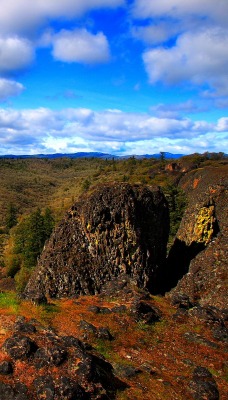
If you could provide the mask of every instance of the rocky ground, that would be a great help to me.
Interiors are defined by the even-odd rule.
[[[172,303],[164,297],[152,296],[144,290],[140,290],[130,284],[127,277],[123,276],[109,283],[98,296],[81,296],[76,299],[52,300],[48,305],[36,305],[27,301],[19,302],[16,312],[9,308],[1,309],[0,354],[0,400],[45,399],[49,400],[88,399],[171,400],[191,399],[204,400],[225,400],[228,388],[226,381],[227,363],[227,313],[213,307],[204,307],[191,303],[187,296],[173,296]]]

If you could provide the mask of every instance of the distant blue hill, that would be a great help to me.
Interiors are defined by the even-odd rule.
[[[92,157],[96,158],[113,159],[113,158],[118,159],[128,158],[133,157],[132,155],[123,156],[119,156],[98,152],[79,152],[75,153],[69,153],[67,154],[63,153],[47,154],[25,155],[0,155],[0,158],[16,159],[45,158],[51,159],[62,158],[66,157],[67,158],[92,158]],[[156,154],[135,155],[133,156],[138,159],[147,158],[155,158],[157,159],[161,157],[160,153]],[[166,152],[164,154],[166,159],[177,159],[183,156],[185,154],[174,154]]]

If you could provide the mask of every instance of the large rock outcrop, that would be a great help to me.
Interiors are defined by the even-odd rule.
[[[222,165],[218,167],[207,167],[192,171],[184,176],[181,180],[179,185],[185,190],[188,198],[188,206],[183,218],[175,240],[168,257],[168,276],[167,281],[171,287],[176,287],[171,291],[171,296],[175,296],[179,293],[189,295],[192,302],[196,301],[203,305],[212,305],[223,308],[227,305],[227,289],[225,283],[227,281],[228,229],[228,200],[227,196],[228,190],[228,165]]]
[[[126,184],[114,184],[99,188],[90,195],[83,198],[70,209],[65,218],[53,233],[42,254],[37,267],[25,290],[24,296],[31,299],[39,298],[43,296],[58,297],[74,296],[78,294],[92,294],[99,293],[103,284],[114,277],[124,273],[131,277],[137,286],[146,288],[153,292],[159,292],[159,277],[166,254],[166,249],[169,227],[168,207],[164,196],[158,188],[154,189]]]

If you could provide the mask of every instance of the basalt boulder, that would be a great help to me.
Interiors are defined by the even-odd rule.
[[[159,292],[160,280],[166,255],[166,248],[169,230],[169,219],[167,202],[159,188],[149,188],[141,186],[125,184],[115,184],[100,187],[88,196],[84,195],[79,202],[73,205],[52,235],[39,260],[38,265],[25,290],[24,297],[32,299],[43,296],[56,297],[67,297],[82,294],[94,294],[99,293],[104,283],[122,274],[127,274],[138,287],[143,287],[154,293]]]

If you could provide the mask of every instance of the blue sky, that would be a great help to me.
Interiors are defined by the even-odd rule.
[[[216,151],[228,151],[228,0],[222,0],[39,0],[0,0],[0,154],[70,153],[80,151],[100,151],[120,155],[154,153],[162,151],[187,154],[195,152]]]

